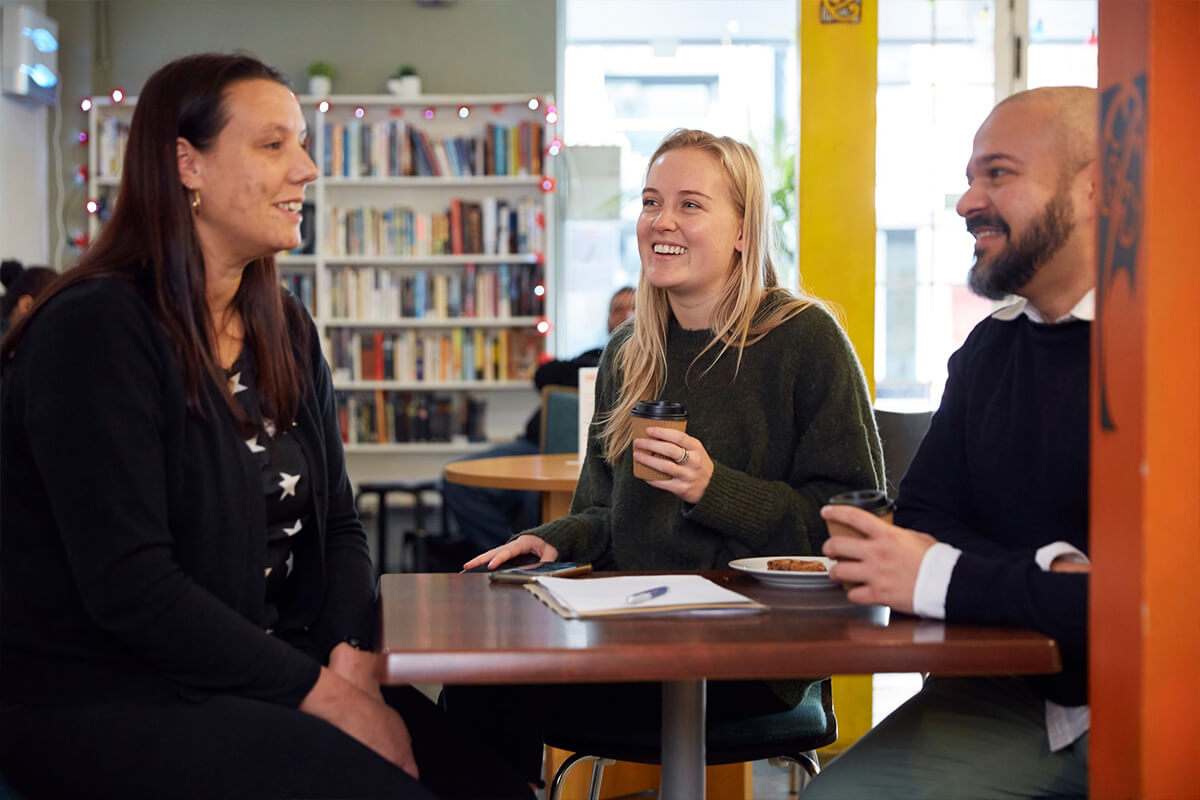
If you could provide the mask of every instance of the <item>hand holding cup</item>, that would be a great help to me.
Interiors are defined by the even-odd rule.
[[[656,467],[660,459],[665,459],[680,465],[685,464],[692,454],[682,448],[671,450],[654,446],[650,440],[660,438],[662,430],[656,430],[656,436],[649,433],[649,428],[668,429],[682,433],[686,432],[688,417],[684,404],[666,401],[639,401],[632,411],[632,419],[634,442],[634,459],[633,472],[635,477],[648,481],[669,481],[674,475]],[[638,460],[639,452],[655,456],[650,460]]]
[[[694,504],[699,502],[711,480],[714,465],[701,441],[686,433],[687,413],[681,404],[639,402],[634,410],[633,475],[647,481],[648,485],[670,492],[686,502]]]
[[[884,492],[872,489],[844,492],[829,498],[828,505],[833,506],[845,505],[861,509],[878,517],[890,525],[893,519],[894,505]],[[830,537],[851,537],[861,539],[868,538],[861,531],[834,518],[826,517],[826,524]],[[848,591],[861,584],[844,581],[844,586]]]
[[[823,554],[838,561],[830,570],[830,578],[845,585],[848,599],[855,603],[885,605],[902,612],[913,613],[916,579],[925,553],[937,540],[927,534],[893,525],[888,519],[864,509],[844,504],[833,504],[822,507],[821,512],[832,534],[823,547]],[[847,534],[834,534],[835,525],[851,532]]]

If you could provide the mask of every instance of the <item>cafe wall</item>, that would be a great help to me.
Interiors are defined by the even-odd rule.
[[[323,0],[319,3],[272,0],[54,0],[46,4],[48,14],[59,21],[62,44],[59,61],[64,73],[62,141],[69,173],[75,164],[86,162],[86,153],[74,140],[87,121],[78,106],[79,98],[119,86],[134,94],[155,69],[175,57],[194,52],[246,50],[281,70],[301,92],[305,90],[307,64],[321,59],[335,66],[334,93],[377,93],[385,91],[384,82],[403,62],[415,66],[423,79],[423,93],[555,92],[556,82],[556,0],[494,0],[456,3],[437,7],[418,6],[415,0]],[[82,195],[70,194],[69,228],[83,228]],[[49,202],[57,198],[52,175]]]

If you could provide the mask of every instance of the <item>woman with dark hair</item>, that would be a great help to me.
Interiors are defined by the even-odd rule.
[[[0,422],[5,432],[0,448],[0,772],[19,789],[36,796],[213,797],[529,797],[528,787],[480,748],[453,735],[437,708],[411,687],[380,687],[376,675],[374,582],[364,533],[354,511],[338,430],[330,376],[311,321],[292,297],[281,294],[273,253],[297,246],[304,187],[318,175],[304,147],[306,124],[296,99],[277,72],[249,56],[197,55],[169,63],[146,81],[131,126],[120,196],[113,217],[79,264],[18,323],[0,348]],[[463,770],[449,758],[471,750],[475,769]]]
[[[0,264],[0,282],[5,288],[5,293],[0,299],[0,336],[30,311],[39,295],[58,277],[58,273],[49,267],[39,266],[24,267],[20,261],[6,260]]]

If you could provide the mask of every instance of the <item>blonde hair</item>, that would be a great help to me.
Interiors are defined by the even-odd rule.
[[[722,168],[731,197],[742,222],[742,251],[734,254],[734,263],[711,314],[710,322],[714,335],[691,364],[717,345],[721,346],[705,373],[732,347],[736,349],[739,367],[743,349],[757,342],[776,327],[812,305],[822,305],[818,299],[803,293],[797,296],[778,286],[777,276],[770,253],[770,227],[766,195],[760,165],[753,151],[747,145],[728,137],[718,137],[701,130],[676,129],[666,136],[650,159],[646,172],[664,152],[691,147],[714,156]],[[613,357],[620,383],[615,406],[600,418],[600,435],[606,461],[614,464],[633,441],[633,431],[630,413],[638,401],[658,399],[666,380],[666,338],[671,313],[666,290],[650,285],[643,270],[638,282],[632,333],[619,345]],[[774,301],[758,314],[768,296]]]

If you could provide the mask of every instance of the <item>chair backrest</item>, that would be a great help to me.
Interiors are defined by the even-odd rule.
[[[831,680],[826,678],[809,685],[801,702],[792,709],[764,715],[718,721],[706,720],[705,762],[710,765],[753,761],[776,757],[796,758],[799,754],[827,746],[837,740],[837,721],[834,713]],[[656,725],[648,727],[626,726],[609,720],[579,719],[554,715],[548,721],[544,732],[546,743],[558,749],[622,761],[655,764],[661,763],[661,727]]]
[[[547,385],[541,389],[541,418],[540,444],[542,454],[576,453],[578,448],[578,421],[579,407],[578,388],[559,385]]]
[[[911,462],[929,426],[933,411],[904,412],[884,410],[876,407],[875,416],[883,450],[888,494],[894,498],[899,485]]]

